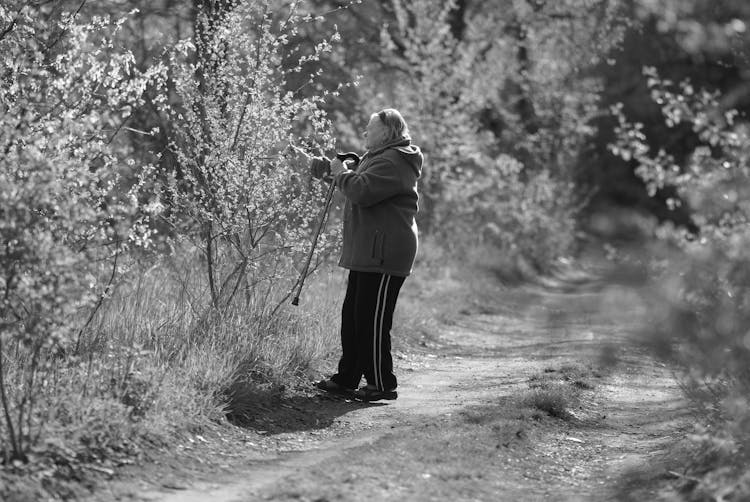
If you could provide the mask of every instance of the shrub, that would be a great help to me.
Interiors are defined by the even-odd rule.
[[[30,445],[39,437],[45,417],[39,407],[52,376],[72,349],[88,313],[110,292],[111,286],[121,272],[118,258],[129,247],[148,243],[147,217],[139,213],[119,175],[126,166],[127,151],[115,142],[113,132],[121,128],[132,108],[142,102],[143,90],[159,77],[158,66],[143,72],[132,67],[132,54],[114,48],[110,39],[121,23],[97,17],[86,23],[77,22],[74,15],[64,16],[58,24],[50,20],[51,6],[29,4],[13,10],[8,5],[0,7],[0,19],[15,19],[0,39],[0,50],[11,57],[0,69],[0,143],[3,153],[0,162],[0,292],[0,400],[3,418],[0,422],[0,448],[5,460],[24,459]]]
[[[750,323],[750,262],[746,251],[750,241],[749,215],[750,175],[747,158],[750,141],[747,124],[735,122],[737,112],[722,109],[718,94],[694,89],[688,80],[677,85],[659,77],[655,70],[647,68],[645,72],[653,98],[661,107],[667,126],[689,126],[697,138],[698,145],[682,166],[664,149],[652,154],[641,125],[629,123],[618,106],[615,111],[620,120],[617,142],[612,146],[613,152],[638,163],[638,171],[653,194],[664,187],[674,186],[678,195],[669,201],[673,207],[687,203],[700,230],[698,236],[666,225],[658,230],[658,236],[670,246],[656,280],[649,284],[653,296],[644,341],[658,354],[682,368],[681,381],[686,394],[703,419],[690,439],[699,450],[698,461],[692,468],[702,478],[692,493],[693,498],[745,498],[749,495],[745,474],[750,444],[750,422],[748,418],[750,378],[747,362],[750,357],[750,339],[746,330]]]
[[[145,436],[169,416],[176,426],[218,418],[227,403],[225,392],[235,381],[257,373],[277,382],[305,372],[327,344],[325,336],[319,345],[304,333],[314,313],[283,308],[298,273],[293,266],[309,245],[310,227],[318,220],[322,186],[312,183],[300,158],[286,153],[289,143],[328,149],[332,144],[321,104],[328,90],[300,96],[292,81],[314,88],[317,74],[309,66],[330,49],[330,40],[322,41],[308,54],[289,42],[311,17],[300,15],[296,1],[283,13],[270,1],[222,2],[223,10],[200,10],[193,41],[181,41],[165,53],[164,64],[140,65],[115,37],[125,21],[70,12],[60,15],[56,5],[13,2],[0,5],[0,19],[10,21],[0,33],[0,49],[11,56],[0,70],[0,227],[0,337],[0,449],[4,461],[23,461],[48,427],[64,429],[80,461],[100,443],[108,448],[129,434],[98,429],[95,438],[73,433],[101,419],[110,404],[115,429],[124,422],[133,427],[148,418],[154,426],[141,430]],[[147,101],[151,110],[163,114],[170,151],[178,161],[170,173],[133,159],[149,157],[118,135],[123,130],[151,138],[159,132],[129,128],[129,120]],[[168,243],[176,254],[155,263],[147,251],[164,222],[170,225]],[[145,284],[146,263],[170,266],[163,285]],[[320,264],[334,244],[327,232],[315,263]],[[200,279],[191,275],[196,266],[205,272]],[[135,282],[127,282],[126,271],[133,271]]]
[[[304,143],[306,148],[328,150],[334,146],[322,105],[328,90],[301,95],[301,89],[315,86],[320,72],[309,68],[331,49],[339,34],[317,44],[309,55],[293,42],[300,26],[312,18],[299,14],[297,1],[291,4],[281,20],[271,1],[245,1],[219,13],[203,12],[198,16],[195,39],[178,43],[169,56],[169,74],[177,100],[167,100],[167,88],[160,101],[172,153],[178,164],[163,183],[161,175],[155,179],[163,206],[160,216],[182,241],[180,245],[191,243],[202,250],[212,309],[222,313],[239,295],[248,303],[250,292],[261,290],[283,292],[283,288],[270,288],[283,282],[290,291],[295,277],[294,262],[307,248],[311,231],[319,215],[325,187],[310,180],[304,160],[288,154],[290,143]],[[271,312],[289,296],[284,292],[280,297],[266,298]],[[321,235],[321,250],[325,253],[328,244],[333,232]],[[298,89],[291,88],[298,79],[304,80]]]
[[[483,244],[496,246],[499,261],[504,257],[514,259],[524,258],[538,271],[545,271],[558,257],[566,255],[573,251],[577,237],[577,211],[573,187],[554,179],[547,169],[537,173],[526,173],[523,164],[506,155],[501,155],[494,159],[485,159],[484,166],[491,165],[492,176],[467,173],[458,179],[446,183],[444,195],[446,206],[451,208],[450,215],[446,215],[446,220],[451,223],[440,233],[454,246],[468,248]]]

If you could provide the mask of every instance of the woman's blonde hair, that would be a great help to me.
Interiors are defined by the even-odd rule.
[[[376,113],[379,119],[385,126],[387,131],[384,140],[385,143],[390,143],[401,139],[410,140],[410,135],[407,123],[406,122],[398,110],[391,108],[387,108]]]

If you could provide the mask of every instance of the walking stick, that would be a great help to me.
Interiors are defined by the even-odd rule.
[[[297,306],[299,303],[299,298],[317,243],[317,241],[327,218],[327,214],[331,205],[335,188],[335,184],[332,180],[327,192],[326,197],[319,224],[314,234],[311,244],[309,252],[297,283],[297,290],[295,295],[292,300],[292,305]]]
[[[331,180],[326,196],[319,223],[313,236],[310,249],[296,285],[296,293],[291,302],[293,306],[298,306],[299,302],[299,297],[306,278],[313,255],[321,232],[325,224],[329,210],[333,200],[333,195],[335,191],[335,182]],[[356,153],[350,152],[345,153],[337,153],[336,157],[343,162],[347,160],[353,160],[356,166],[359,162],[360,158]]]

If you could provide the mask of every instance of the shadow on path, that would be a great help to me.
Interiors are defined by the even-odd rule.
[[[273,434],[319,430],[329,428],[339,417],[360,409],[385,406],[385,403],[369,403],[354,401],[323,393],[314,393],[289,397],[276,390],[263,391],[253,388],[249,387],[235,389],[232,401],[232,409],[228,414],[228,418],[234,425],[253,430]]]

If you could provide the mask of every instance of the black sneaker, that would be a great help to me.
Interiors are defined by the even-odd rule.
[[[324,391],[328,393],[350,398],[354,398],[355,389],[346,388],[329,379],[325,379],[315,383],[315,386],[319,389]]]
[[[388,390],[378,390],[376,387],[368,385],[353,392],[355,399],[366,402],[385,400],[396,400],[398,396],[396,389]]]

